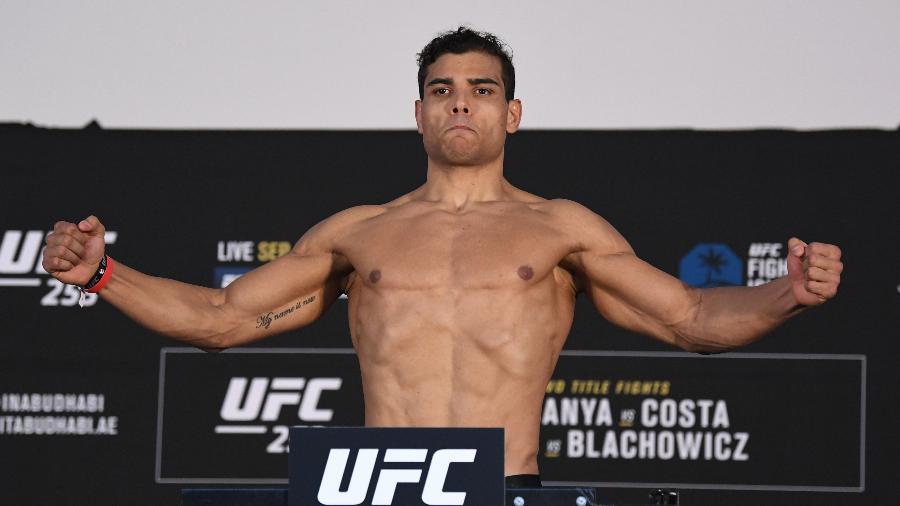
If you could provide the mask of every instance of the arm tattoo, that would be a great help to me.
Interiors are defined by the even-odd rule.
[[[256,329],[263,328],[268,329],[273,322],[286,317],[305,306],[312,303],[316,300],[316,295],[301,300],[281,311],[276,313],[272,312],[259,315],[256,321],[257,322]]]

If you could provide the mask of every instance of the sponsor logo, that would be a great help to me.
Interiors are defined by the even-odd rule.
[[[318,490],[317,499],[322,505],[361,505],[368,495],[381,450],[372,448],[362,448],[357,451],[347,490],[341,491],[341,485],[344,480],[351,451],[349,448],[335,448],[330,450]],[[433,452],[422,487],[421,500],[428,505],[465,505],[466,492],[443,490],[451,464],[474,463],[477,449],[440,449]],[[398,484],[420,484],[425,466],[410,468],[383,468],[379,470],[370,505],[392,505]],[[425,464],[428,454],[428,449],[401,449],[389,448],[384,451],[381,463]]]
[[[40,299],[41,306],[54,306],[71,307],[77,305],[82,293],[74,285],[66,285],[52,277],[44,270],[41,261],[46,236],[51,232],[40,230],[5,230],[0,241],[0,287],[48,287],[49,291]],[[116,244],[117,232],[106,230],[105,241],[107,245]],[[84,306],[93,306],[98,299],[97,294],[85,294]]]
[[[681,280],[690,285],[696,287],[736,286],[743,284],[742,277],[742,262],[734,252],[726,245],[719,243],[701,243],[694,247],[681,261],[679,265],[679,276]]]
[[[679,263],[679,276],[682,281],[694,287],[737,286],[741,285],[757,286],[787,275],[786,244],[773,242],[754,242],[749,245],[745,261],[737,256],[729,246],[719,243],[701,243],[694,247]],[[746,275],[745,279],[742,270]]]

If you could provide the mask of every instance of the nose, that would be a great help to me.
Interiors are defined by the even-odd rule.
[[[462,99],[458,99],[452,110],[452,114],[470,114],[470,109],[467,103]]]

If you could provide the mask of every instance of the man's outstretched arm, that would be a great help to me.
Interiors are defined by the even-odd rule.
[[[100,293],[101,297],[147,328],[176,339],[210,351],[242,344],[308,324],[317,319],[338,296],[340,276],[349,268],[346,261],[332,251],[333,237],[349,219],[340,214],[312,228],[288,254],[258,268],[236,280],[224,289],[207,288],[143,274],[116,261],[111,277]],[[84,285],[94,273],[104,253],[104,227],[96,217],[92,216],[76,224],[60,222],[54,226],[54,232],[48,236],[42,265],[49,273],[64,283]]]
[[[580,275],[582,287],[597,308],[609,321],[625,328],[651,336],[689,351],[718,352],[745,345],[757,339],[808,307],[822,304],[836,294],[843,266],[840,260],[841,252],[836,246],[818,243],[807,244],[793,237],[789,242],[788,276],[760,286],[750,287],[693,288],[639,259],[625,239],[605,220],[577,204],[569,204],[574,207],[568,216],[570,229],[581,237],[577,250],[566,258],[566,262]]]

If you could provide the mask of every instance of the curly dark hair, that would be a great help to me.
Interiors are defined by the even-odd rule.
[[[443,32],[429,42],[417,56],[418,68],[418,83],[420,99],[424,98],[424,84],[428,67],[442,55],[447,53],[460,54],[472,51],[478,51],[498,57],[502,66],[501,76],[504,84],[506,101],[514,99],[515,79],[515,71],[512,61],[512,54],[507,45],[492,33],[475,31],[463,25],[454,30]]]

